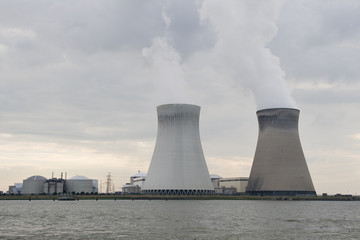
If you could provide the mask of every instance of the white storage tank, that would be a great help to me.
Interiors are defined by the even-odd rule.
[[[44,193],[44,184],[47,180],[45,177],[37,175],[35,175],[23,180],[22,194],[28,195],[33,194],[39,194]]]
[[[93,179],[90,179],[84,176],[80,176],[78,175],[66,180],[65,186],[66,184],[66,193],[92,193],[93,191]]]

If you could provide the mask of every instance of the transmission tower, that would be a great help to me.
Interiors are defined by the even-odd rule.
[[[107,176],[106,183],[106,192],[107,194],[111,192],[112,192],[112,188],[113,184],[112,185],[112,180],[110,172],[109,172]]]

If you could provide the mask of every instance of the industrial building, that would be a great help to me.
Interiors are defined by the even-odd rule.
[[[222,177],[216,174],[210,174],[210,178],[214,188],[215,189],[220,187],[220,179],[222,179]]]
[[[37,175],[35,175],[23,180],[22,194],[29,194],[27,195],[34,194],[40,194],[44,193],[44,185],[47,180],[47,178]]]
[[[214,187],[216,195],[217,194],[226,195],[243,194],[245,193],[249,178],[245,177],[241,177],[223,178],[220,176],[216,174],[211,174],[210,177]]]
[[[48,194],[55,194],[64,193],[65,187],[65,180],[61,178],[59,179],[55,178],[51,178],[51,179],[46,180],[43,186],[43,193]]]
[[[71,179],[66,180],[66,185],[65,183],[66,189],[65,193],[70,193],[74,194],[79,193],[93,193],[97,192],[98,186],[98,182],[93,179],[89,179],[88,177],[78,175],[76,176],[69,178]]]
[[[125,194],[137,194],[141,193],[141,189],[143,188],[144,183],[146,179],[147,174],[145,173],[141,173],[139,170],[138,173],[135,174],[130,177],[130,182],[123,185],[122,189],[122,193]]]
[[[158,127],[156,144],[149,169],[142,189],[145,194],[176,195],[213,194],[214,188],[211,182],[200,141],[199,124],[200,107],[195,105],[185,104],[166,104],[157,107],[158,121]]]
[[[236,194],[242,193],[242,194],[246,192],[246,189],[248,184],[249,178],[247,177],[234,177],[230,178],[223,178],[219,180],[219,184],[221,188],[234,188]]]
[[[146,179],[147,175],[146,173],[141,173],[139,170],[139,172],[135,174],[130,177],[130,184],[132,185],[136,185],[140,187],[141,188],[143,188],[144,183]]]
[[[82,176],[75,176],[69,179],[63,179],[61,174],[61,178],[54,178],[48,179],[42,176],[35,175],[23,180],[21,194],[28,195],[35,194],[33,195],[40,194],[57,194],[68,193],[72,194],[89,193],[98,193],[98,180],[94,179],[90,179],[86,177]]]
[[[14,185],[10,186],[9,185],[9,190],[6,192],[9,194],[21,194],[23,185],[23,183],[15,183]]]
[[[137,185],[133,185],[129,183],[125,183],[127,184],[123,185],[122,190],[122,194],[140,194],[141,192],[141,187]]]
[[[301,145],[298,130],[299,110],[286,108],[275,108],[257,111],[257,115],[259,127],[258,141],[252,166],[247,189],[248,193],[254,195],[282,195],[286,196],[299,195],[316,195],[316,194]]]

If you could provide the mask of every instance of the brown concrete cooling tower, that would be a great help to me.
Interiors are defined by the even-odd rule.
[[[294,196],[299,195],[316,195],[316,194],[301,145],[298,130],[298,126],[299,110],[286,108],[263,109],[257,112],[259,131],[257,146],[247,188],[247,192],[252,195]]]

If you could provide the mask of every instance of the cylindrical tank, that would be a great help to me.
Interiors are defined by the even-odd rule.
[[[282,196],[305,195],[316,195],[316,194],[301,145],[298,130],[299,110],[286,108],[263,109],[257,112],[259,131],[258,140],[247,189],[248,193],[254,195],[278,195]]]
[[[65,185],[66,187],[66,193],[92,193],[93,191],[93,180],[88,178],[84,176],[75,176],[71,178],[67,180],[66,181]]]
[[[143,188],[143,192],[149,194],[193,195],[194,194],[211,194],[215,191],[211,182],[201,145],[199,129],[199,121],[200,107],[195,105],[183,104],[166,104],[157,107],[158,119],[158,128],[156,144],[151,162]]]
[[[26,194],[39,194],[44,193],[44,183],[45,183],[47,179],[45,177],[37,175],[33,176],[32,176],[24,180],[23,179],[23,183],[22,194],[28,195]]]

